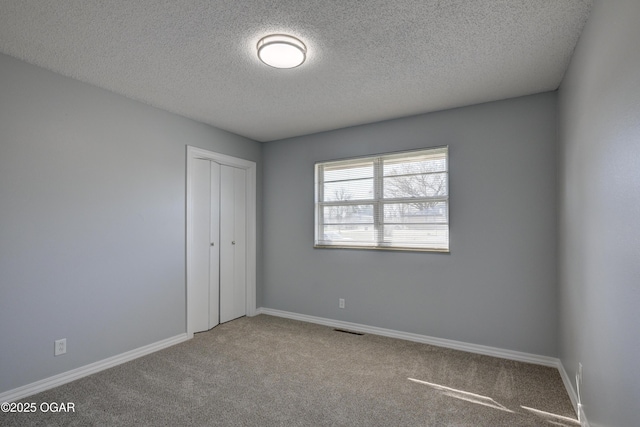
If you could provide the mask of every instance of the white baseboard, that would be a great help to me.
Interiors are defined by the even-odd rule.
[[[570,398],[572,404],[577,415],[579,413],[578,402],[577,394],[569,377],[564,367],[561,362],[558,363],[558,369],[564,385]]]
[[[185,333],[156,342],[112,357],[78,368],[5,392],[0,394],[0,402],[11,402],[64,384],[98,372],[138,358],[185,341],[193,337]]]
[[[558,367],[559,371],[565,387],[570,398],[572,404],[580,422],[581,427],[590,427],[582,406],[579,401],[576,391],[570,378],[561,362],[559,362]]]
[[[264,314],[308,322],[322,325],[395,338],[432,345],[501,358],[511,360],[558,368],[560,361],[556,358],[503,349],[451,340],[393,330],[359,324],[283,311],[279,310],[261,307],[256,310],[256,314]]]

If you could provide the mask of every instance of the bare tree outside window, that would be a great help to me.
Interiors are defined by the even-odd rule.
[[[414,200],[408,203],[417,210],[423,210],[434,207],[438,202],[433,200],[429,201],[423,199],[433,197],[442,196],[447,194],[447,175],[444,173],[431,173],[429,165],[423,164],[420,168],[420,172],[415,173],[415,167],[404,165],[395,166],[393,169],[392,177],[384,179],[384,192],[385,198],[414,198]]]
[[[352,214],[356,211],[355,206],[351,205],[337,205],[330,208],[330,218],[334,218],[339,222],[345,221]],[[353,197],[351,193],[343,187],[334,190],[334,201],[347,201],[352,199]]]

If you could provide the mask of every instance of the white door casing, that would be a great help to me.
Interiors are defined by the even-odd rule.
[[[206,187],[197,183],[197,175],[203,172],[205,162],[197,162],[198,159],[211,161],[224,166],[240,169],[239,173],[245,177],[240,182],[245,188],[243,200],[234,200],[234,209],[240,209],[244,203],[245,219],[245,225],[238,227],[240,231],[245,233],[244,238],[236,239],[235,252],[242,251],[246,258],[243,267],[236,264],[234,275],[244,275],[246,287],[233,294],[233,299],[243,298],[246,316],[254,316],[256,312],[256,163],[251,161],[220,154],[187,145],[187,175],[186,220],[187,224],[186,237],[186,327],[188,336],[192,336],[194,331],[207,329],[198,324],[197,313],[204,309],[204,304],[211,305],[216,303],[210,299],[218,297],[210,295],[204,295],[194,284],[203,277],[198,277],[198,273],[194,267],[200,261],[197,249],[203,246],[205,239],[208,246],[212,242],[217,244],[216,239],[220,241],[221,237],[212,233],[217,227],[211,227],[212,232],[211,236],[194,236],[194,221],[199,220],[196,212],[198,197],[203,197]],[[207,251],[210,257],[210,264],[213,265],[215,251]],[[212,199],[209,194],[206,198],[207,203]],[[209,320],[213,317],[213,313],[209,311]]]

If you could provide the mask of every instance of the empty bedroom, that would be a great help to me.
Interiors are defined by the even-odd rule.
[[[632,426],[639,425],[640,279],[640,0],[364,0],[360,1],[90,0],[1,0],[0,13],[0,425],[425,426]]]

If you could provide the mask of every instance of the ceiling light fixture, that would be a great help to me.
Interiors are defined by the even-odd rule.
[[[263,37],[257,45],[258,56],[262,62],[272,67],[285,69],[288,68],[294,68],[300,65],[305,61],[307,49],[303,42],[294,37],[281,34],[276,34]]]

